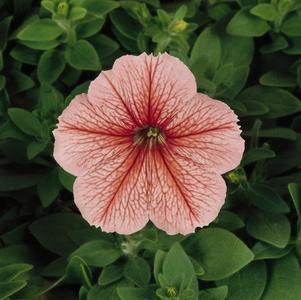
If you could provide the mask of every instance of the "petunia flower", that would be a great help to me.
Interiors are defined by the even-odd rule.
[[[207,225],[216,218],[224,202],[226,194],[226,186],[221,174],[229,171],[239,164],[244,148],[244,142],[240,135],[237,117],[229,107],[224,103],[197,92],[195,78],[188,68],[178,59],[167,54],[162,54],[157,56],[143,54],[139,56],[125,55],[115,61],[112,70],[104,71],[91,83],[87,94],[82,94],[75,97],[59,118],[58,128],[54,130],[55,141],[54,158],[65,170],[77,177],[74,186],[74,200],[82,215],[90,224],[100,228],[104,231],[130,234],[142,229],[149,220],[169,234],[187,234],[195,231],[195,228]]]

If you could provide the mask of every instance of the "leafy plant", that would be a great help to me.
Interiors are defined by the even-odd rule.
[[[168,300],[261,300],[301,300],[300,280],[301,238],[300,222],[301,215],[301,116],[301,4],[299,0],[189,0],[185,1],[133,0],[114,1],[110,0],[0,0],[0,192],[1,202],[0,235],[0,299],[49,299]],[[216,220],[208,227],[188,236],[169,236],[149,225],[138,233],[128,236],[104,233],[86,223],[79,215],[73,203],[72,188],[74,177],[62,170],[53,159],[53,130],[61,113],[75,95],[87,91],[89,84],[101,70],[109,69],[117,57],[126,54],[137,54],[144,52],[157,54],[166,51],[182,60],[196,76],[198,90],[227,103],[239,117],[246,148],[241,164],[237,169],[225,175],[228,188],[226,203]]]

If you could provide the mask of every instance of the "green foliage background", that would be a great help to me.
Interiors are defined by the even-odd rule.
[[[301,207],[301,101],[301,2],[297,0],[200,0],[178,1],[149,0],[137,1],[83,0],[0,0],[0,195],[1,199],[0,236],[0,299],[161,300],[297,300],[301,299],[301,273],[300,269],[301,247],[300,229]],[[107,234],[89,226],[78,214],[73,202],[72,189],[74,178],[62,170],[52,158],[53,146],[52,131],[62,111],[76,94],[86,91],[90,81],[103,69],[110,69],[115,59],[126,53],[138,54],[145,51],[157,53],[166,51],[184,61],[195,74],[199,90],[224,101],[232,107],[240,118],[246,145],[246,151],[240,167],[224,176],[229,187],[226,203],[218,217],[210,226],[189,236],[168,236],[151,225],[131,236]]]

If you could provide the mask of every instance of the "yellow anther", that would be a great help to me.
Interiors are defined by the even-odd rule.
[[[156,128],[151,127],[148,129],[147,136],[148,138],[155,137],[157,137],[159,133],[159,130]]]

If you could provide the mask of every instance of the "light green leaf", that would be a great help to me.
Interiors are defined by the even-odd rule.
[[[50,19],[41,19],[34,22],[30,23],[26,26],[18,33],[17,37],[21,40],[37,42],[41,42],[54,40],[64,32],[62,28],[57,25],[56,22]]]
[[[258,37],[263,35],[269,30],[269,26],[266,21],[263,20],[255,16],[251,15],[248,11],[244,10],[239,10],[230,21],[227,27],[227,32],[232,35],[250,37]]]
[[[238,238],[232,233],[223,229],[215,228],[206,228],[208,229],[203,229],[185,241],[185,248],[188,254],[195,258],[203,267],[205,270],[205,274],[200,278],[206,281],[223,279],[236,272],[248,264],[254,257],[250,249]]]
[[[260,3],[252,8],[250,11],[250,13],[265,20],[270,21],[275,21],[278,17],[278,12],[274,4],[268,3]]]

